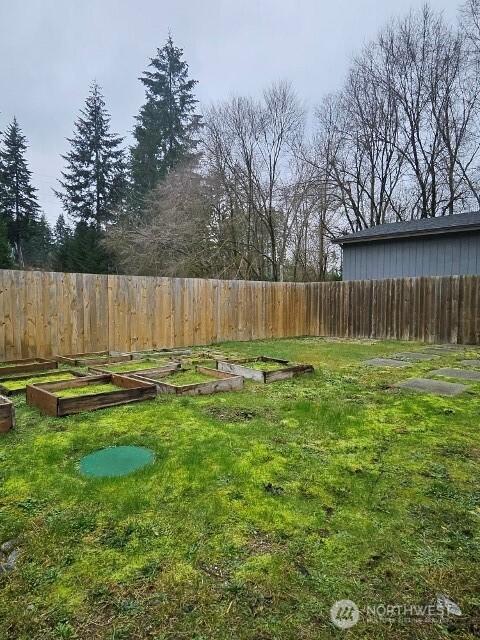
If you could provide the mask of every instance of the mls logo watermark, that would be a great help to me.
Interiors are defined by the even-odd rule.
[[[336,626],[341,629],[347,629],[352,627],[358,622],[360,615],[357,605],[351,600],[347,599],[336,601],[331,608],[330,612],[330,616],[333,623]]]
[[[444,594],[438,594],[435,603],[423,604],[389,604],[379,603],[368,605],[362,610],[351,600],[347,599],[336,601],[330,609],[330,617],[333,624],[340,629],[349,629],[358,623],[361,615],[364,621],[368,623],[393,623],[398,622],[405,623],[426,624],[441,621],[451,617],[462,617],[462,612],[459,606]]]

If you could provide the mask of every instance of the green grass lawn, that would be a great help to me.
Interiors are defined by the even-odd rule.
[[[398,639],[476,638],[480,632],[480,385],[468,383],[470,392],[454,398],[408,393],[390,388],[393,383],[444,366],[454,366],[464,355],[454,354],[401,369],[378,369],[360,364],[363,359],[420,347],[412,343],[328,342],[319,338],[223,344],[217,348],[246,357],[266,355],[315,365],[316,373],[266,385],[246,381],[244,391],[186,398],[161,394],[156,400],[60,418],[44,417],[16,396],[17,428],[0,439],[0,543],[18,536],[21,553],[15,571],[0,577],[0,636],[1,640],[68,639],[320,640],[333,638]],[[440,592],[459,604],[465,616],[426,624],[361,622],[347,632],[332,626],[329,612],[334,600],[351,599],[362,609],[375,604],[433,604]],[[155,464],[124,478],[95,480],[84,477],[77,471],[81,456],[112,445],[140,445],[154,450]]]

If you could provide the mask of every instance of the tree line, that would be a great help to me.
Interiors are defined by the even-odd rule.
[[[15,118],[5,131],[0,148],[0,266],[100,273],[116,272],[156,275],[307,281],[338,277],[338,255],[332,240],[338,234],[388,222],[443,215],[480,208],[480,0],[466,0],[453,26],[427,5],[389,23],[353,60],[342,89],[324,98],[313,115],[307,113],[288,82],[270,85],[260,98],[237,96],[213,105],[200,114],[195,96],[196,81],[190,78],[183,52],[169,37],[164,47],[158,50],[140,79],[145,89],[145,101],[135,119],[132,145],[127,150],[123,137],[111,131],[110,118],[100,87],[94,82],[74,127],[56,192],[64,211],[52,230],[41,211],[25,157],[27,142]]]

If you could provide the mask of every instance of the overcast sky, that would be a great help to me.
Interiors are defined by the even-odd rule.
[[[103,87],[114,130],[129,139],[134,117],[143,100],[143,90],[138,78],[157,48],[163,45],[170,29],[177,46],[183,47],[191,76],[198,80],[197,96],[203,105],[236,94],[258,95],[265,86],[276,80],[290,80],[307,108],[314,108],[323,96],[341,86],[352,56],[392,17],[422,5],[422,0],[222,0],[0,0],[0,131],[4,129],[15,114],[30,143],[29,158],[41,204],[49,220],[54,221],[62,209],[52,191],[63,165],[61,155],[68,147],[65,138],[71,135],[74,121],[94,78]],[[432,6],[443,11],[449,20],[455,20],[457,8],[456,0],[430,0]]]

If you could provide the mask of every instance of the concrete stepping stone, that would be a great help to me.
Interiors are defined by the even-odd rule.
[[[480,359],[471,359],[467,360],[461,360],[460,362],[463,366],[467,366],[476,367],[480,368]]]
[[[372,366],[385,367],[404,367],[409,365],[410,363],[403,360],[387,358],[374,358],[364,361],[364,364]]]
[[[446,349],[431,349],[433,350],[428,350],[426,353],[433,355],[439,356],[440,357],[457,357],[462,356],[465,354],[456,350]]]
[[[438,354],[432,353],[410,352],[404,352],[400,353],[396,353],[393,357],[401,360],[405,360],[409,361],[414,362],[428,361],[440,357]]]
[[[473,381],[480,381],[480,371],[475,371],[453,368],[441,368],[430,372],[429,371],[430,375],[434,375]]]
[[[0,576],[1,576],[14,570],[19,556],[20,551],[17,547],[17,540],[13,539],[6,542],[1,545],[0,550]]]
[[[418,378],[416,379],[408,379],[393,386],[398,388],[437,395],[455,396],[469,389],[468,386],[462,384],[446,382],[435,380]]]
[[[468,349],[468,345],[448,344],[442,345],[431,345],[424,347],[423,351],[443,353],[452,353],[464,351]]]

